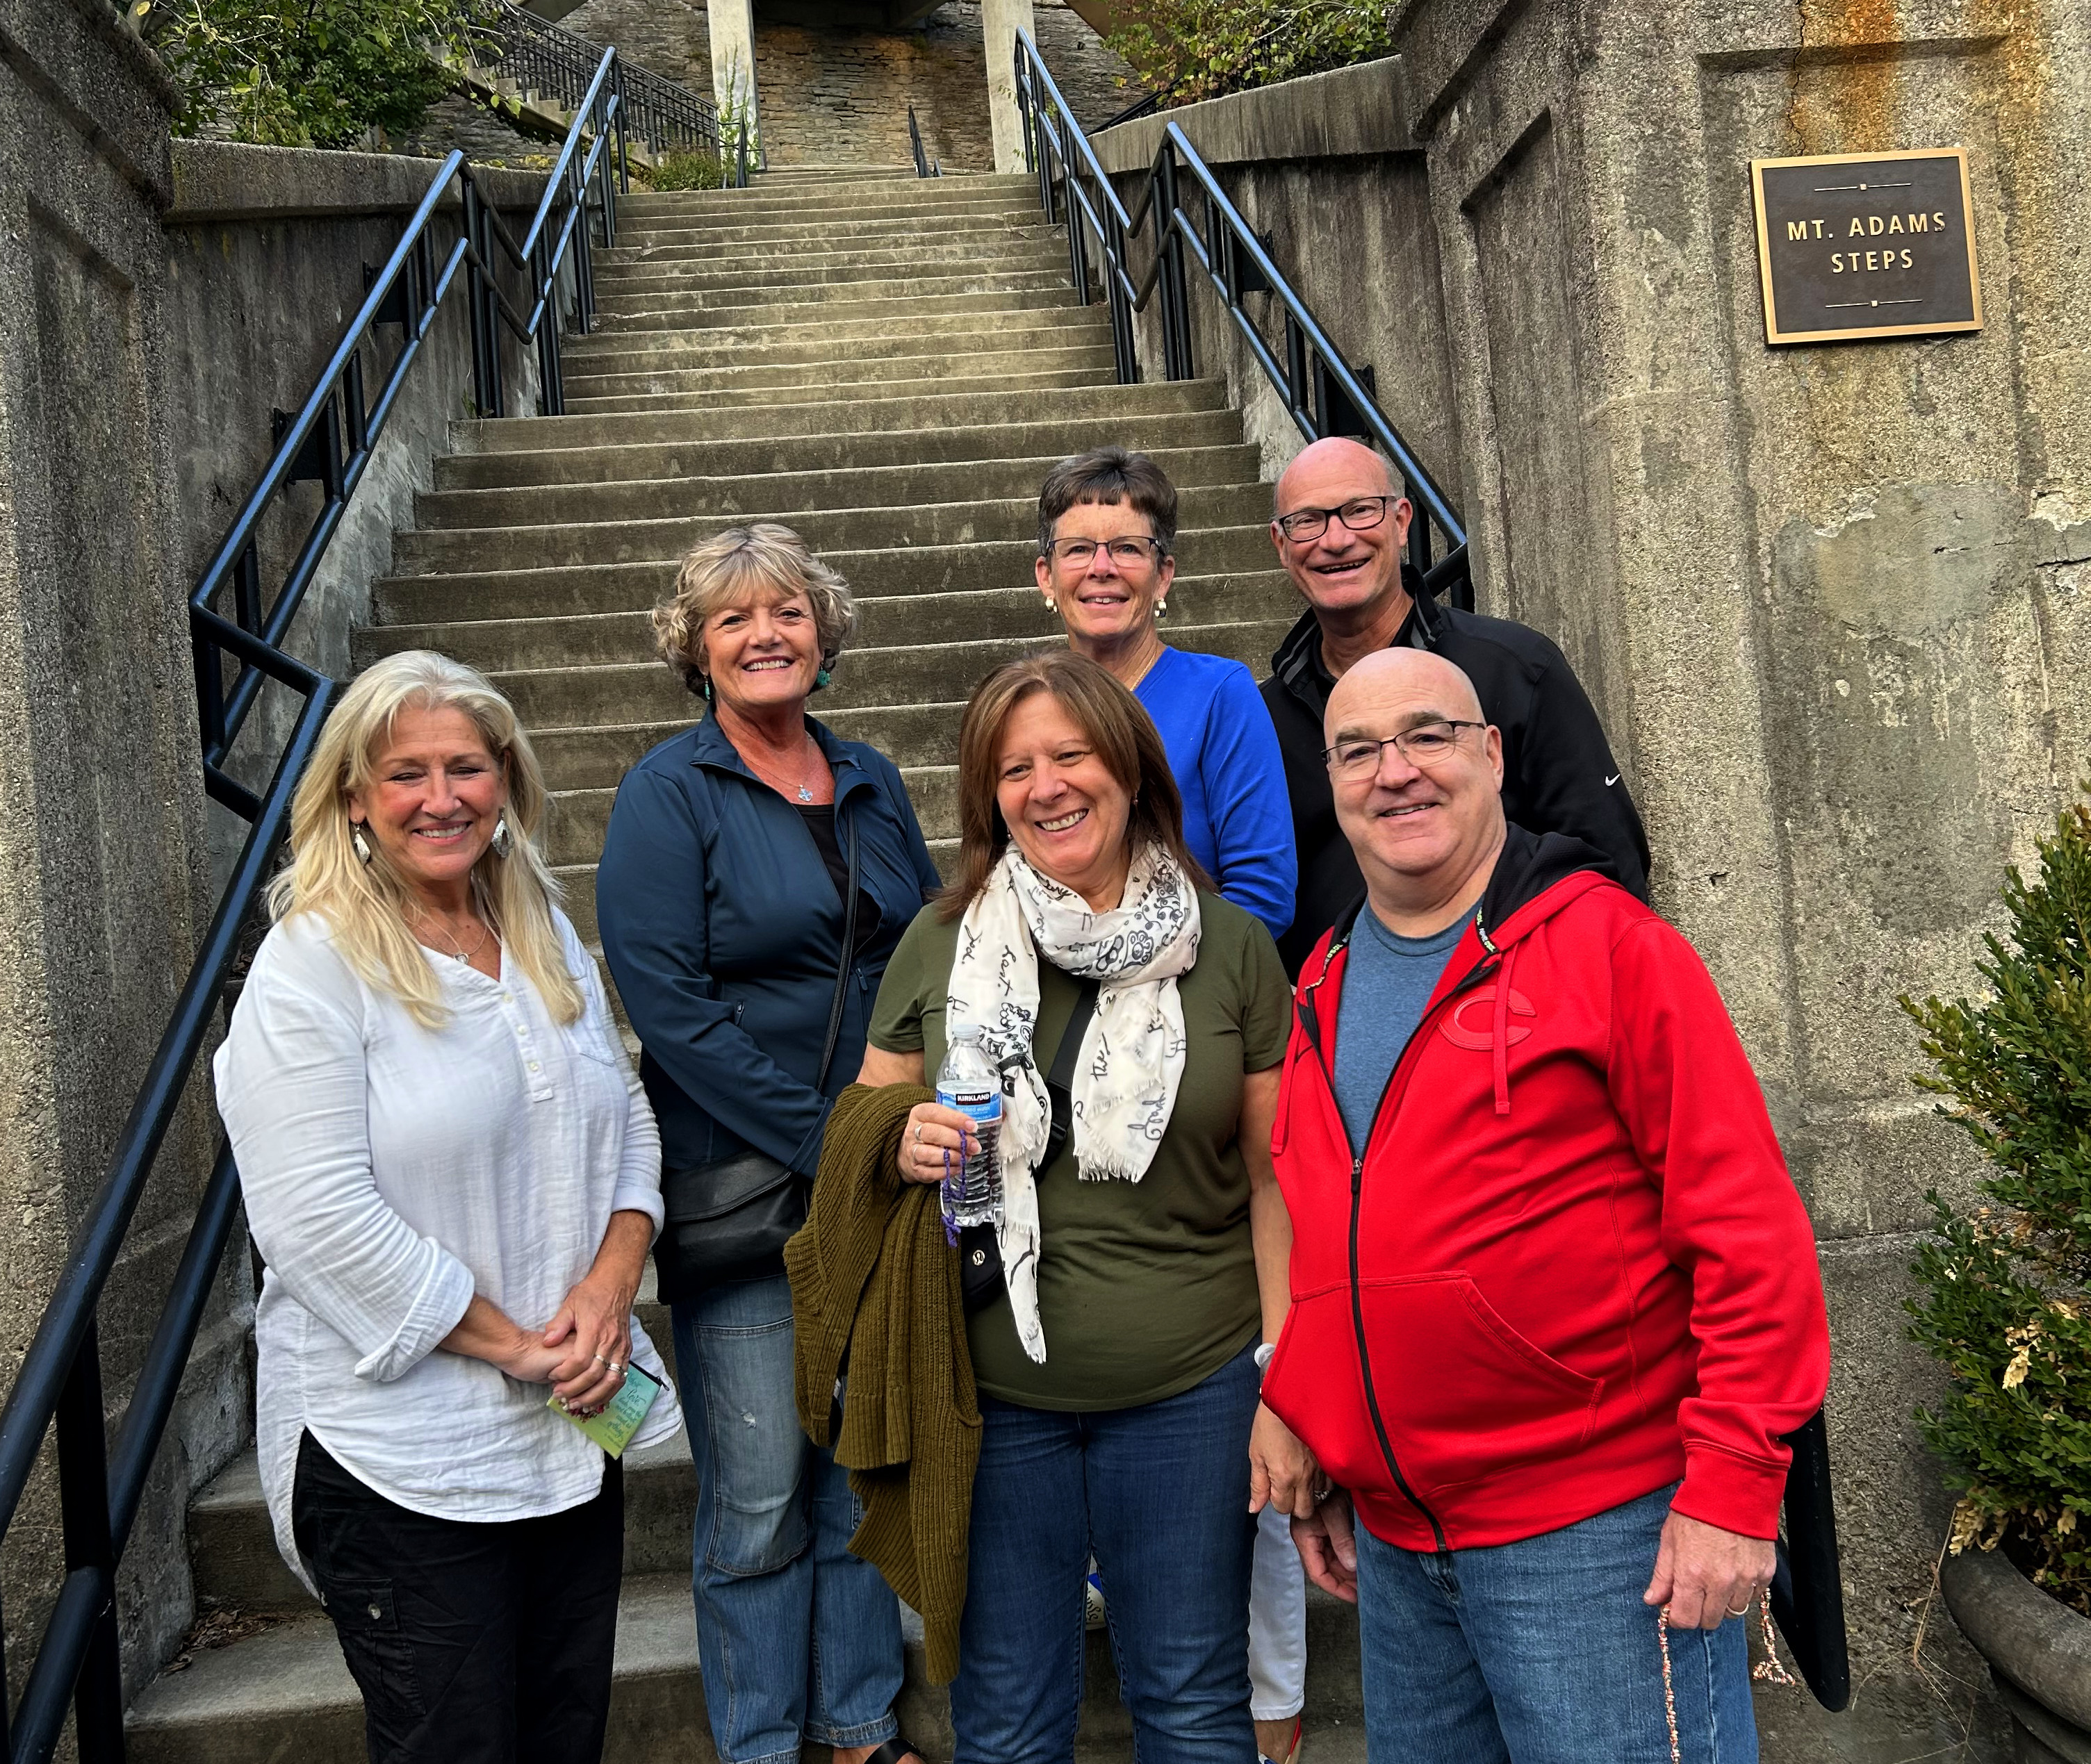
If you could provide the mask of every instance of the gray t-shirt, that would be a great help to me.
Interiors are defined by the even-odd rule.
[[[1452,953],[1470,922],[1470,915],[1425,938],[1411,938],[1394,934],[1382,923],[1368,903],[1361,907],[1351,938],[1339,1010],[1333,1077],[1335,1096],[1355,1155],[1361,1155],[1372,1121],[1399,1057],[1414,1031]]]

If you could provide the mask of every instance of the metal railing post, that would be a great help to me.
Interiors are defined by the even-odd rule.
[[[68,1577],[84,1569],[96,1577],[93,1624],[73,1695],[78,1753],[82,1764],[121,1764],[124,1756],[123,1690],[114,1607],[115,1552],[110,1530],[106,1445],[97,1322],[90,1319],[63,1386],[55,1418],[65,1564]]]
[[[614,67],[613,77],[614,114],[619,193],[628,194],[630,187],[627,134],[626,102],[623,84],[623,69],[621,62]],[[614,239],[606,239],[606,246],[614,243]]]
[[[1162,291],[1166,376],[1172,381],[1193,378],[1195,371],[1176,187],[1176,166],[1174,145],[1166,141],[1157,162],[1158,213],[1156,217],[1158,246],[1162,256]]]

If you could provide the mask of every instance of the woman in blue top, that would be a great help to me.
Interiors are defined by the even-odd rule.
[[[1296,867],[1290,803],[1276,732],[1248,668],[1226,657],[1174,649],[1162,642],[1157,626],[1175,576],[1175,487],[1148,455],[1106,446],[1062,461],[1041,487],[1036,581],[1049,606],[1064,621],[1071,648],[1104,666],[1133,692],[1158,729],[1183,798],[1184,842],[1226,898],[1260,918],[1276,938],[1290,926],[1296,897]],[[1284,1514],[1267,1504],[1259,1516],[1249,1629],[1249,1668],[1259,1754],[1286,1764],[1296,1754],[1304,1685],[1304,1578]]]
[[[597,876],[597,911],[606,956],[642,1051],[640,1074],[659,1124],[671,1222],[678,1176],[757,1151],[809,1179],[816,1173],[831,1102],[860,1067],[870,1010],[893,949],[939,882],[896,767],[869,745],[839,739],[806,712],[854,623],[849,589],[787,527],[759,522],[704,540],[684,558],[673,594],[653,615],[660,652],[705,705],[704,720],[642,757],[619,787]],[[693,1586],[706,1703],[718,1757],[730,1764],[799,1756],[804,1743],[833,1747],[837,1764],[902,1764],[920,1755],[897,1736],[892,1706],[903,1683],[903,1640],[898,1604],[876,1569],[846,1550],[860,1515],[843,1474],[796,1424],[791,1294],[780,1253],[766,1263],[662,1296],[670,1301],[678,1380],[698,1478]],[[845,889],[856,876],[855,932],[844,949]]]

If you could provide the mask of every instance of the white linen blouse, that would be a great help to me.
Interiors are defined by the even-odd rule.
[[[437,1349],[478,1293],[525,1329],[544,1327],[593,1263],[613,1212],[629,1209],[662,1221],[658,1132],[614,1028],[597,966],[563,914],[554,914],[570,970],[581,979],[587,1008],[576,1023],[562,1026],[505,949],[498,979],[431,952],[451,1017],[440,1030],[423,1029],[399,1000],[356,976],[317,914],[293,914],[262,943],[213,1065],[219,1109],[237,1160],[250,1229],[267,1265],[257,1311],[257,1449],[263,1489],[283,1559],[310,1585],[293,1539],[290,1499],[300,1436],[306,1430],[350,1473],[382,1497],[419,1513],[481,1523],[541,1517],[584,1504],[600,1491],[603,1452],[547,1404],[549,1387],[514,1381],[487,1362]],[[659,1355],[634,1319],[632,1360],[665,1384],[634,1443],[649,1444],[672,1435],[681,1418]]]

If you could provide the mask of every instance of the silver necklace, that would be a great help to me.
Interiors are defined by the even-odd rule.
[[[480,926],[480,936],[469,949],[465,949],[455,933],[446,926],[424,916],[422,923],[437,930],[447,939],[453,947],[447,953],[461,963],[468,963],[485,945],[490,933],[490,926],[481,921]]]

